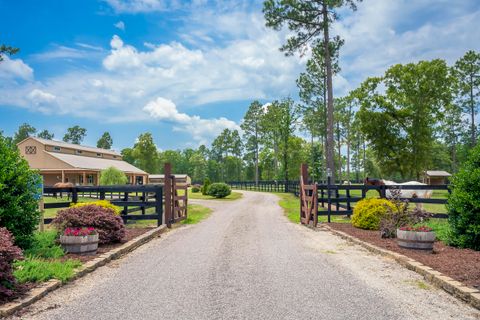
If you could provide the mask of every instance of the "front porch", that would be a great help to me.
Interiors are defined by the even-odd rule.
[[[43,177],[45,187],[46,186],[52,186],[58,183],[67,183],[69,182],[76,186],[96,186],[100,185],[100,178],[101,174],[100,171],[91,170],[71,169],[65,169],[61,170],[40,170],[40,173]],[[125,173],[128,179],[128,184],[135,185],[139,185],[143,184],[148,183],[148,176],[139,174]]]

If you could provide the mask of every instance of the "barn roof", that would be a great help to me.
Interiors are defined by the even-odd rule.
[[[426,172],[425,170],[425,175],[432,177],[432,176],[441,177],[448,177],[452,175],[446,171],[427,170]]]
[[[51,140],[35,137],[30,137],[28,138],[33,139],[45,145],[50,146],[55,146],[72,149],[85,151],[89,152],[100,153],[118,156],[121,157],[121,154],[113,150],[111,150],[99,148],[88,146],[69,143],[62,141],[55,140]]]
[[[70,165],[75,168],[84,169],[98,170],[102,170],[106,169],[110,167],[114,167],[124,172],[128,173],[147,174],[146,172],[122,160],[116,160],[101,158],[88,157],[62,153],[50,152],[45,152],[49,155],[62,161]]]

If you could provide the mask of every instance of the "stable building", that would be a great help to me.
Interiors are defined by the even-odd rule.
[[[87,185],[94,186],[99,185],[101,171],[110,167],[114,167],[125,173],[129,180],[129,184],[144,184],[148,183],[148,173],[122,160],[122,155],[112,150],[110,150],[67,143],[62,141],[50,140],[34,137],[29,137],[17,144],[21,155],[28,161],[30,168],[39,170],[39,173],[43,176],[44,186],[51,186],[60,182],[64,183],[69,182],[75,185]]]
[[[429,185],[444,185],[449,183],[449,178],[451,174],[445,171],[441,171],[427,170],[428,171],[424,171],[423,178],[423,183],[425,183]]]

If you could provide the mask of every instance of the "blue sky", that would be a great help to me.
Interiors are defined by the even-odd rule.
[[[115,149],[131,146],[141,132],[151,131],[160,150],[195,147],[202,143],[208,144],[224,128],[238,128],[240,121],[250,102],[255,99],[266,102],[286,96],[298,97],[295,80],[303,69],[306,57],[286,57],[277,50],[289,35],[287,30],[278,32],[264,28],[261,1],[205,0],[94,0],[70,1],[0,0],[0,42],[19,47],[21,52],[0,64],[0,129],[11,136],[21,123],[28,122],[40,130],[49,129],[60,140],[67,127],[78,124],[88,129],[85,144],[94,145],[104,130],[112,133]],[[342,20],[335,25],[333,32],[346,40],[341,53],[342,72],[334,79],[335,95],[342,95],[353,89],[368,76],[380,75],[391,64],[443,57],[451,64],[469,49],[480,50],[480,2],[476,0],[417,0],[363,0],[356,12],[341,11]]]

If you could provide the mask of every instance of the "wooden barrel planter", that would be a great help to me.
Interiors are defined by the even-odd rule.
[[[431,231],[412,231],[397,229],[397,242],[399,246],[403,248],[419,250],[432,251],[436,237],[435,232]]]
[[[99,236],[100,235],[96,234],[91,235],[81,236],[60,235],[60,242],[64,250],[68,253],[73,253],[83,255],[92,255],[96,254],[98,248]]]

